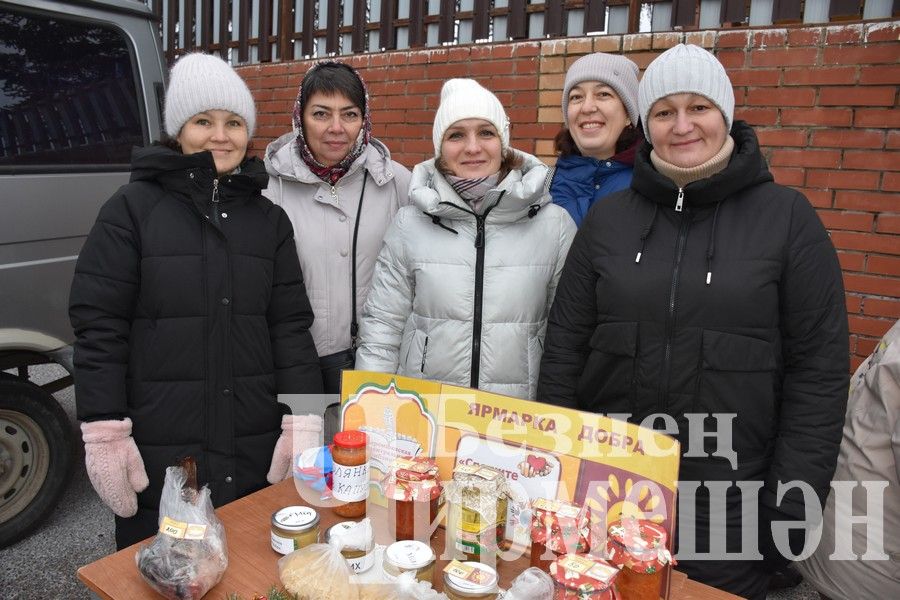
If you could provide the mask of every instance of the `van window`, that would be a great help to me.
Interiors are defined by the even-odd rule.
[[[0,5],[0,152],[0,172],[29,171],[52,171],[82,170],[86,165],[125,166],[129,163],[132,145],[144,145],[141,109],[136,90],[135,70],[127,40],[122,32],[109,25],[14,10],[7,5]]]

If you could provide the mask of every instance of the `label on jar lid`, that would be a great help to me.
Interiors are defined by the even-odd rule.
[[[397,567],[404,570],[419,569],[426,566],[436,559],[430,546],[418,541],[412,540],[406,540],[393,543],[386,549],[386,557],[388,561]]]
[[[532,508],[536,510],[542,510],[554,513],[560,516],[570,518],[577,518],[581,512],[581,508],[570,503],[557,500],[552,500],[544,498],[538,498],[532,504]]]
[[[318,514],[314,509],[304,506],[290,506],[281,509],[274,514],[273,521],[276,525],[288,531],[294,531],[299,532],[311,528],[318,520]]]
[[[159,532],[170,537],[178,539],[196,540],[200,540],[204,539],[207,526],[202,524],[196,524],[178,521],[165,516],[160,524]]]
[[[454,470],[454,474],[458,474],[473,475],[489,481],[503,475],[495,469],[489,467],[478,465],[470,465],[462,464],[456,466]]]
[[[490,592],[496,588],[498,578],[496,572],[488,566],[474,562],[460,562],[453,559],[444,569],[448,582],[461,591],[470,592]]]
[[[596,580],[604,589],[610,586],[619,570],[603,561],[589,555],[583,555],[567,554],[556,561],[557,569],[551,569],[557,581],[564,582],[569,586],[581,585],[586,582],[585,578]],[[558,573],[561,567],[564,573]],[[569,574],[574,573],[575,577]]]

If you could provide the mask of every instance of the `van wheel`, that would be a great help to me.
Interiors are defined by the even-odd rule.
[[[33,383],[5,374],[0,374],[0,548],[9,545],[34,531],[36,526],[52,512],[71,478],[74,449],[72,430],[67,416],[52,395]]]

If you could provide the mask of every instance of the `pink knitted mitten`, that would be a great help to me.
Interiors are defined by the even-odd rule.
[[[268,482],[274,484],[288,478],[291,474],[291,468],[293,457],[309,448],[321,445],[323,432],[323,417],[316,415],[284,415],[282,421],[282,432],[275,446],[270,469],[267,475]]]
[[[85,449],[85,462],[90,481],[100,498],[119,517],[131,517],[137,513],[137,500],[136,493],[145,490],[149,483],[143,462],[131,433],[132,429],[132,422],[128,417],[123,420],[108,420],[82,423],[81,427]]]

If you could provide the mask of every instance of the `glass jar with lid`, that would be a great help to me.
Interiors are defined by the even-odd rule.
[[[590,554],[586,555],[567,554],[554,561],[550,565],[549,570],[551,577],[554,581],[554,600],[619,600],[614,583],[619,570],[601,558]]]
[[[448,536],[447,549],[455,556],[463,555],[467,560],[479,561],[484,555],[497,552],[505,537],[508,500],[511,495],[511,491],[504,475],[496,469],[487,466],[460,464],[455,468],[452,481],[448,482],[445,491],[448,507],[448,514],[446,531]]]
[[[404,572],[413,572],[416,580],[433,584],[436,557],[430,546],[422,542],[414,540],[406,540],[396,542],[387,547],[384,553],[383,568],[385,579],[393,581]]]
[[[631,600],[655,600],[659,597],[663,579],[663,574],[673,560],[666,547],[667,531],[663,526],[648,520],[639,520],[633,517],[623,519],[609,526],[607,540],[607,552],[610,562],[621,569],[617,584],[622,596]]]
[[[496,600],[499,594],[498,577],[496,570],[486,565],[475,562],[462,562],[453,560],[444,568],[444,593],[449,600]]]
[[[423,456],[397,458],[383,484],[385,496],[388,500],[388,521],[389,531],[393,532],[397,541],[415,539],[425,542],[429,539],[436,521],[442,497],[443,488],[439,479],[438,468],[434,460]]]
[[[320,530],[320,519],[316,509],[304,506],[289,506],[276,511],[273,515],[271,521],[271,546],[276,552],[285,555],[311,544],[318,543]]]
[[[334,435],[331,451],[332,457],[332,495],[337,504],[332,509],[336,515],[348,518],[357,518],[365,515],[369,489],[369,467],[367,453],[367,437],[364,432],[356,430],[340,431]]]
[[[360,523],[350,522],[340,522],[328,528],[325,534],[325,543],[330,543],[335,536],[339,535],[345,538],[342,542],[341,553],[354,573],[364,573],[373,567],[375,557],[374,546],[374,539],[371,527],[368,523],[368,519],[364,519]]]
[[[586,554],[590,551],[590,525],[591,513],[589,507],[576,505],[566,501],[541,498],[533,500],[531,508],[532,519],[531,528],[531,566],[547,572],[551,562],[559,557],[569,553]]]

